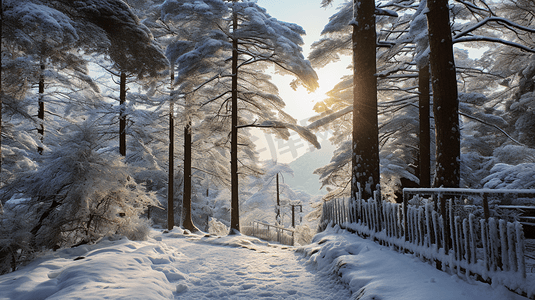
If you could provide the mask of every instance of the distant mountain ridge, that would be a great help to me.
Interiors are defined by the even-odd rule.
[[[285,176],[285,182],[295,190],[300,190],[312,195],[324,195],[327,193],[324,189],[320,190],[321,184],[319,181],[319,176],[313,173],[314,170],[329,163],[336,148],[329,142],[323,144],[321,149],[317,149],[311,152],[307,152],[289,164],[289,166],[294,170],[294,176]]]

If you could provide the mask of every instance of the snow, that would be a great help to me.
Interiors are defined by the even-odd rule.
[[[343,285],[318,275],[306,263],[306,259],[295,252],[294,248],[278,245],[272,245],[254,238],[241,235],[221,237],[189,234],[176,227],[173,231],[166,233],[153,229],[148,241],[131,241],[125,238],[107,238],[94,245],[87,245],[48,253],[18,271],[0,276],[0,299],[65,299],[69,298],[94,299],[200,299],[348,299],[350,295]]]
[[[409,254],[402,254],[368,240],[359,237],[336,227],[330,227],[325,231],[317,235],[314,239],[313,243],[302,248],[301,251],[310,255],[309,261],[315,265],[319,273],[324,275],[335,274],[348,286],[353,296],[359,295],[357,299],[393,299],[400,300],[409,299],[413,300],[420,299],[448,300],[453,299],[487,300],[498,299],[526,299],[500,286],[492,286],[479,282],[466,282],[456,275],[438,271],[434,267],[414,256]]]
[[[412,299],[469,299],[473,300],[514,299],[525,299],[500,286],[492,286],[478,282],[467,282],[456,275],[451,275],[437,270],[413,255],[399,253],[336,227],[316,235],[312,244],[298,248],[272,244],[241,234],[223,237],[201,234],[193,234],[176,227],[171,231],[152,229],[147,241],[132,241],[120,236],[106,238],[95,244],[47,252],[39,258],[15,272],[0,276],[0,300],[17,299],[202,299],[352,299]]]
[[[52,8],[46,6],[24,1],[16,1],[10,0],[4,2],[5,9],[4,16],[8,25],[16,24],[17,29],[15,31],[19,43],[24,45],[29,48],[36,38],[34,35],[39,33],[41,39],[45,40],[52,46],[58,46],[76,42],[79,38],[78,34],[74,26],[74,22],[64,14]]]

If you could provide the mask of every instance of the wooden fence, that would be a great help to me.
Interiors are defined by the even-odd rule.
[[[441,213],[437,212],[437,205],[430,201],[421,206],[409,206],[406,198],[403,204],[384,202],[377,195],[374,199],[364,200],[335,199],[324,203],[322,215],[319,224],[320,230],[336,225],[401,251],[408,251],[436,265],[437,268],[457,273],[461,276],[474,277],[482,281],[499,283],[520,294],[535,300],[535,274],[526,275],[524,248],[525,242],[521,225],[518,221],[513,223],[491,218],[477,219],[472,213],[464,218],[454,215],[452,199],[443,202]]]
[[[294,233],[295,234],[294,230],[289,229],[274,225],[273,225],[258,221],[254,221],[252,224],[252,235],[259,238],[269,241],[273,241],[278,242],[281,244],[293,246],[295,241]]]

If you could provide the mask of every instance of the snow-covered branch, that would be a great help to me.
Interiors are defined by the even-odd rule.
[[[465,36],[467,37],[455,38],[453,39],[453,43],[469,42],[480,41],[484,41],[496,43],[499,43],[520,49],[531,53],[535,53],[535,49],[513,42],[497,38],[495,38],[484,36]]]
[[[453,39],[455,40],[467,35],[472,32],[486,24],[490,22],[496,22],[499,24],[505,24],[514,28],[515,28],[528,32],[535,33],[535,29],[517,24],[507,19],[499,17],[489,17],[467,28],[454,36]]]
[[[353,111],[353,106],[351,105],[339,111],[335,112],[315,121],[306,127],[310,130],[314,130],[331,122]]]
[[[459,114],[470,119],[477,121],[488,126],[494,127],[495,128],[502,133],[508,138],[515,143],[521,146],[526,146],[515,139],[509,135],[509,134],[499,127],[497,125],[491,124],[481,119],[459,111]]]

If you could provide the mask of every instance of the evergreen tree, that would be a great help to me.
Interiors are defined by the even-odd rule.
[[[276,94],[276,89],[269,81],[269,77],[260,73],[272,64],[281,73],[294,75],[299,79],[293,84],[303,84],[313,90],[317,85],[317,77],[310,65],[303,57],[299,46],[302,42],[301,35],[305,33],[299,26],[278,21],[270,17],[264,10],[254,3],[247,1],[241,2],[205,1],[203,5],[182,1],[166,1],[162,6],[162,20],[187,18],[187,14],[203,17],[204,34],[196,37],[195,43],[181,43],[182,49],[187,48],[186,53],[179,55],[175,62],[178,67],[177,83],[185,81],[186,75],[196,72],[204,74],[205,79],[201,86],[216,91],[211,98],[205,101],[205,105],[216,106],[217,113],[216,118],[234,120],[230,127],[231,135],[231,195],[231,231],[239,230],[238,165],[239,155],[237,149],[238,144],[244,144],[237,132],[239,128],[256,127],[268,128],[285,138],[290,137],[287,128],[293,129],[307,136],[313,142],[315,138],[296,125],[296,121],[281,110],[285,104]],[[226,57],[231,57],[227,64]],[[258,123],[252,121],[254,117]]]
[[[115,0],[83,2],[57,1],[3,1],[2,56],[11,58],[2,62],[3,82],[9,84],[9,94],[4,94],[2,100],[9,99],[9,107],[1,107],[13,116],[31,117],[31,112],[24,104],[31,96],[29,82],[43,82],[41,67],[46,62],[45,75],[55,80],[47,82],[49,93],[55,92],[53,104],[47,108],[51,116],[49,123],[56,122],[56,136],[50,136],[49,153],[44,146],[43,157],[36,159],[25,153],[29,146],[37,145],[22,132],[17,140],[9,141],[7,155],[16,160],[11,166],[15,172],[11,173],[10,184],[3,187],[1,201],[5,204],[13,194],[27,198],[24,214],[34,221],[27,232],[32,239],[28,252],[45,247],[68,246],[81,242],[92,242],[102,236],[111,234],[117,231],[127,233],[135,222],[142,232],[147,224],[136,220],[149,204],[154,205],[153,197],[145,194],[145,189],[132,180],[132,172],[126,169],[123,162],[107,152],[106,138],[98,121],[104,120],[94,111],[103,107],[92,98],[99,90],[96,84],[88,75],[85,59],[91,54],[102,54],[115,60],[116,64],[140,76],[154,75],[169,62],[153,41],[147,28],[141,25],[124,2]],[[19,118],[12,118],[8,127],[13,132],[28,128]],[[20,214],[9,212],[15,218],[23,219]],[[86,85],[77,85],[75,81],[81,81]],[[8,50],[12,56],[4,55]],[[26,160],[18,159],[26,155]]]

